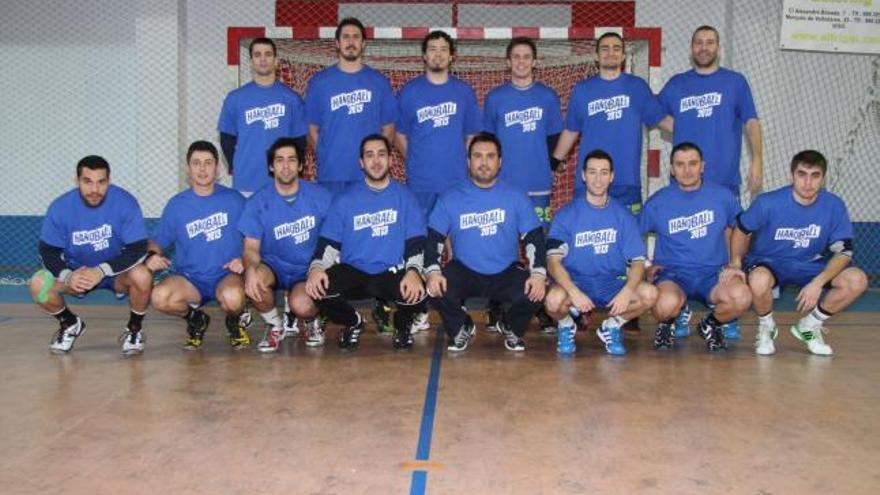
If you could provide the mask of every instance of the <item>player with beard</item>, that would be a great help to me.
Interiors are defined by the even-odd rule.
[[[360,165],[365,178],[336,197],[321,230],[320,239],[310,266],[306,290],[329,320],[344,326],[338,341],[341,349],[352,350],[357,349],[364,322],[348,300],[371,297],[395,302],[393,347],[397,349],[409,348],[412,344],[411,326],[414,315],[424,310],[425,292],[421,277],[425,236],[425,220],[412,191],[390,177],[390,143],[384,136],[376,134],[365,137],[361,143]]]
[[[165,313],[181,317],[186,321],[188,338],[184,347],[191,350],[200,348],[210,321],[209,316],[199,308],[215,298],[226,316],[225,322],[230,344],[235,349],[246,348],[251,340],[240,319],[245,306],[245,298],[241,255],[243,238],[236,228],[246,200],[239,192],[216,183],[218,162],[218,152],[214,145],[206,141],[196,141],[191,144],[186,154],[186,170],[192,187],[171,198],[163,210],[158,229],[149,244],[150,253],[144,263],[153,273],[171,268],[174,273],[157,284],[152,291],[152,304],[154,308]],[[164,249],[174,245],[174,261],[165,256]]]
[[[284,337],[281,320],[275,306],[274,295],[276,288],[286,291],[288,304],[295,316],[304,319],[307,333],[306,346],[321,346],[324,342],[324,332],[317,308],[304,289],[308,266],[317,243],[317,235],[326,215],[332,198],[330,193],[322,187],[301,179],[304,152],[297,142],[288,138],[281,138],[272,145],[267,153],[269,173],[273,178],[273,184],[265,187],[248,199],[242,212],[238,227],[245,238],[243,255],[245,292],[266,323],[266,331],[262,340],[258,345],[258,350],[266,353],[276,351]]]
[[[441,196],[430,215],[426,256],[427,287],[434,307],[439,312],[449,339],[448,350],[456,352],[465,350],[474,333],[474,328],[461,305],[461,301],[477,297],[486,297],[509,305],[508,325],[502,326],[505,347],[511,351],[525,351],[524,333],[530,320],[542,303],[546,284],[544,232],[524,191],[498,180],[502,149],[498,140],[493,134],[481,133],[471,140],[468,151],[470,180],[462,182]],[[447,238],[456,254],[441,270],[440,260]],[[524,240],[528,270],[519,265],[519,240]]]
[[[110,166],[104,158],[92,155],[82,158],[76,165],[76,188],[62,195],[51,203],[45,216],[40,235],[39,251],[43,266],[30,280],[30,292],[35,302],[59,321],[60,326],[50,345],[51,352],[64,353],[70,351],[76,340],[86,329],[85,322],[68,308],[62,294],[82,297],[96,289],[112,290],[118,295],[128,295],[130,312],[129,320],[121,337],[123,355],[141,354],[144,347],[142,323],[149,302],[152,285],[152,274],[142,263],[147,251],[147,236],[140,207],[137,201],[130,193],[110,183]]]

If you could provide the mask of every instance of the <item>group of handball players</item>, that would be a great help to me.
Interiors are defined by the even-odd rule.
[[[120,339],[123,355],[140,354],[144,348],[144,317],[149,306],[186,321],[186,349],[200,349],[211,319],[202,307],[214,299],[224,314],[229,345],[237,349],[250,347],[256,312],[266,324],[258,351],[276,352],[284,338],[302,334],[307,347],[324,346],[327,321],[339,325],[338,346],[356,350],[366,323],[351,301],[375,301],[372,317],[380,334],[388,334],[395,350],[413,346],[413,334],[430,328],[428,307],[439,313],[450,353],[464,351],[475,334],[475,324],[464,304],[475,297],[488,300],[486,329],[500,333],[506,350],[524,351],[524,334],[535,317],[543,333],[556,333],[558,354],[576,353],[576,333],[598,309],[608,314],[595,329],[608,354],[626,354],[623,329],[650,310],[657,322],[653,347],[664,350],[690,334],[690,299],[710,308],[695,327],[710,352],[726,350],[726,341],[739,338],[738,318],[752,307],[759,319],[754,348],[761,356],[775,353],[774,297],[787,285],[798,285],[797,310],[802,316],[789,330],[814,355],[832,355],[823,324],[866,291],[866,273],[853,265],[853,228],[842,199],[824,189],[827,161],[818,150],[797,151],[790,163],[790,185],[761,194],[763,167],[761,128],[746,77],[719,66],[719,32],[711,26],[697,27],[691,38],[692,69],[674,76],[656,96],[642,79],[623,72],[624,39],[610,31],[597,39],[598,74],[574,85],[564,118],[557,93],[533,77],[539,53],[533,39],[513,37],[506,49],[510,80],[488,92],[482,111],[472,86],[449,73],[456,53],[455,41],[443,31],[431,31],[420,43],[425,71],[394,93],[387,77],[364,63],[365,29],[359,19],[345,18],[334,32],[338,61],[311,77],[304,98],[276,79],[276,47],[270,39],[258,38],[248,45],[253,81],[227,94],[219,118],[220,152],[210,141],[195,141],[187,149],[185,167],[191,187],[168,200],[155,231],[149,236],[136,198],[111,182],[110,165],[102,156],[85,156],[76,165],[76,187],[50,203],[38,242],[42,267],[30,280],[32,299],[60,323],[49,347],[55,353],[68,353],[87,326],[65,303],[65,296],[81,297],[100,288],[129,298],[130,316]],[[670,183],[641,204],[642,130],[656,126],[672,135]],[[573,201],[551,213],[550,196],[554,175],[565,168],[569,151],[579,142]],[[739,168],[743,130],[748,144],[750,207],[741,209]],[[405,157],[406,185],[390,177],[391,152]],[[316,181],[301,178],[308,147],[316,154]],[[221,151],[233,179],[234,190],[217,183]]]

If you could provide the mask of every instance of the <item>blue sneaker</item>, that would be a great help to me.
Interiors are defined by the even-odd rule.
[[[559,325],[557,333],[557,352],[561,355],[573,355],[576,350],[575,340],[576,326],[565,326]]]
[[[624,355],[626,350],[623,344],[623,336],[621,328],[610,321],[610,319],[606,319],[597,330],[596,332],[601,341],[605,344],[606,352],[612,355]]]
[[[738,319],[736,319],[724,324],[722,327],[725,339],[728,340],[738,340],[741,338],[741,334]]]
[[[685,305],[677,317],[674,324],[674,338],[687,338],[689,335],[689,323],[692,313],[688,305],[686,303]]]

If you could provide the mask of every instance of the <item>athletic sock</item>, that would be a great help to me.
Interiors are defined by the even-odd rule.
[[[128,325],[128,329],[132,332],[139,332],[142,328],[142,324],[145,314],[146,313],[138,313],[131,309]]]
[[[802,329],[815,329],[821,327],[822,323],[832,315],[824,311],[817,305],[817,307],[807,315],[801,318],[797,326]]]
[[[573,318],[569,315],[566,315],[565,317],[558,320],[558,326],[567,327],[574,327],[575,325]]]
[[[68,307],[66,306],[56,313],[52,314],[58,321],[66,327],[73,325],[76,321],[76,315],[70,311]]]
[[[261,314],[261,316],[266,323],[276,328],[280,328],[282,325],[281,319],[278,312],[277,308],[273,308],[269,311]]]
[[[775,321],[773,317],[773,313],[772,311],[762,316],[760,315],[758,316],[759,324],[771,328],[776,327]]]
[[[623,317],[618,315],[619,316],[608,317],[608,321],[618,327],[623,327],[624,325],[628,320],[624,319]]]
[[[723,325],[723,323],[718,320],[713,311],[706,318],[706,322],[712,326],[714,327],[718,327]]]

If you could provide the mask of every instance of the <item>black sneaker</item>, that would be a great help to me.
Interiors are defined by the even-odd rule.
[[[203,311],[198,309],[193,311],[189,318],[187,318],[187,333],[188,337],[184,346],[184,349],[193,350],[200,348],[203,343],[203,337],[207,329],[210,322],[210,317]]]
[[[502,305],[496,301],[490,300],[486,312],[486,331],[494,333],[500,333],[505,317]]]
[[[403,325],[400,325],[394,329],[394,333],[392,342],[394,349],[408,349],[412,347],[413,341],[410,324]]]
[[[727,349],[727,346],[724,340],[723,325],[714,326],[708,323],[706,316],[700,322],[699,328],[701,336],[706,340],[707,349],[711,352],[719,352]]]
[[[359,336],[363,329],[364,325],[363,321],[359,319],[358,323],[356,325],[343,329],[338,342],[339,347],[344,350],[354,350],[357,348],[359,341]]]
[[[241,317],[231,316],[227,316],[225,320],[225,324],[228,334],[228,340],[231,347],[236,350],[244,349],[248,347],[250,343],[250,337],[246,329],[246,327]]]
[[[381,300],[377,300],[375,308],[372,310],[371,315],[376,325],[377,332],[381,334],[389,334],[395,330],[391,321],[391,308],[382,301]]]
[[[654,348],[657,349],[672,348],[674,343],[673,325],[666,323],[660,323],[655,331]]]
[[[462,325],[456,335],[448,345],[447,350],[457,352],[465,350],[476,329],[472,319],[468,317],[465,324]]]
[[[545,335],[555,335],[558,330],[556,322],[548,315],[543,307],[536,314],[541,329],[541,333]]]
[[[504,344],[506,349],[510,351],[520,352],[525,350],[525,345],[524,340],[515,334],[505,323],[501,323],[500,326],[501,332],[504,338]]]

